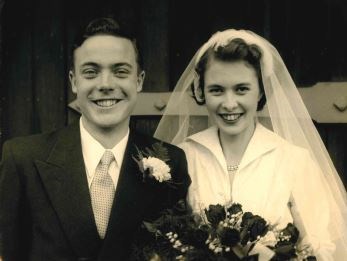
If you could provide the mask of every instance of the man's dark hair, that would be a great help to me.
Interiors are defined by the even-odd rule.
[[[106,17],[101,17],[103,18],[98,18],[91,21],[84,30],[82,30],[76,37],[72,47],[71,54],[71,62],[70,69],[74,70],[74,54],[75,50],[83,44],[88,38],[99,35],[107,35],[124,38],[130,40],[132,43],[135,51],[136,59],[138,66],[139,73],[143,67],[142,58],[138,46],[136,39],[133,33],[124,26],[121,26],[114,18]]]

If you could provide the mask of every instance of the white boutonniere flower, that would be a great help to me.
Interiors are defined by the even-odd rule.
[[[171,177],[170,168],[168,164],[166,163],[169,159],[168,155],[168,151],[166,147],[164,147],[162,143],[154,143],[151,148],[146,148],[143,152],[136,147],[138,153],[137,157],[133,156],[133,158],[136,162],[138,164],[139,168],[143,175],[142,177],[144,182],[148,179],[152,178],[161,183],[164,182],[171,182]]]
[[[158,181],[161,182],[171,180],[170,167],[163,161],[155,157],[148,156],[150,157],[144,158],[142,159],[143,167],[144,171],[149,171],[149,175],[153,177]]]

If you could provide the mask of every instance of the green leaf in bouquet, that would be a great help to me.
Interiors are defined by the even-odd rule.
[[[259,255],[257,254],[253,254],[255,255],[246,256],[241,259],[243,261],[258,261],[259,257]]]
[[[237,245],[240,241],[240,234],[238,230],[229,227],[225,227],[221,226],[217,229],[217,233],[219,238],[222,245],[229,247],[233,247]]]
[[[278,246],[276,246],[273,250],[276,254],[274,258],[276,258],[273,260],[285,260],[296,257],[296,252],[294,247],[295,245],[289,242],[285,243],[287,244],[282,244]],[[276,259],[277,258],[279,259]]]
[[[240,236],[240,242],[242,246],[245,246],[250,240],[250,234],[247,227],[243,227],[242,229],[241,227]]]
[[[172,209],[172,212],[179,215],[183,215],[188,213],[188,209],[187,207],[186,200],[184,199],[180,199],[174,206]]]
[[[198,249],[207,249],[206,241],[209,236],[209,232],[207,227],[202,226],[200,227],[190,227],[181,233],[181,239],[182,243],[193,246],[194,247]]]
[[[230,252],[235,253],[233,254],[239,257],[239,259],[241,259],[245,256],[246,256],[248,251],[244,249],[246,248],[239,244],[231,248],[232,251]]]
[[[218,259],[209,251],[204,250],[206,249],[195,249],[197,248],[193,249],[184,255],[184,259],[182,260],[197,261],[203,261],[201,260],[208,261],[214,261]]]
[[[144,221],[143,224],[145,228],[146,228],[148,232],[156,234],[157,233],[158,233],[157,225],[156,227],[153,223],[147,222]]]

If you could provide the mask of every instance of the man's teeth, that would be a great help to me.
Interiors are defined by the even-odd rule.
[[[96,101],[96,103],[98,106],[105,107],[109,107],[115,105],[117,102],[117,100],[113,99],[111,100],[100,100]]]
[[[224,120],[233,121],[234,121],[241,117],[241,114],[223,114],[222,117]]]

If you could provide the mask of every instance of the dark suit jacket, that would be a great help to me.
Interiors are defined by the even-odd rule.
[[[92,210],[91,202],[82,154],[79,125],[76,123],[60,131],[45,134],[13,139],[5,143],[3,147],[3,157],[0,170],[0,254],[5,261],[20,260],[46,261],[51,260],[127,260],[133,238],[142,221],[155,216],[161,209],[171,206],[179,199],[185,197],[190,181],[187,171],[186,159],[182,150],[169,144],[163,144],[168,148],[170,157],[169,165],[174,182],[178,184],[174,189],[164,183],[154,182],[143,182],[138,166],[132,157],[137,155],[136,146],[141,150],[151,146],[157,139],[130,132],[129,139],[119,177],[107,232],[104,241],[99,238]]]

